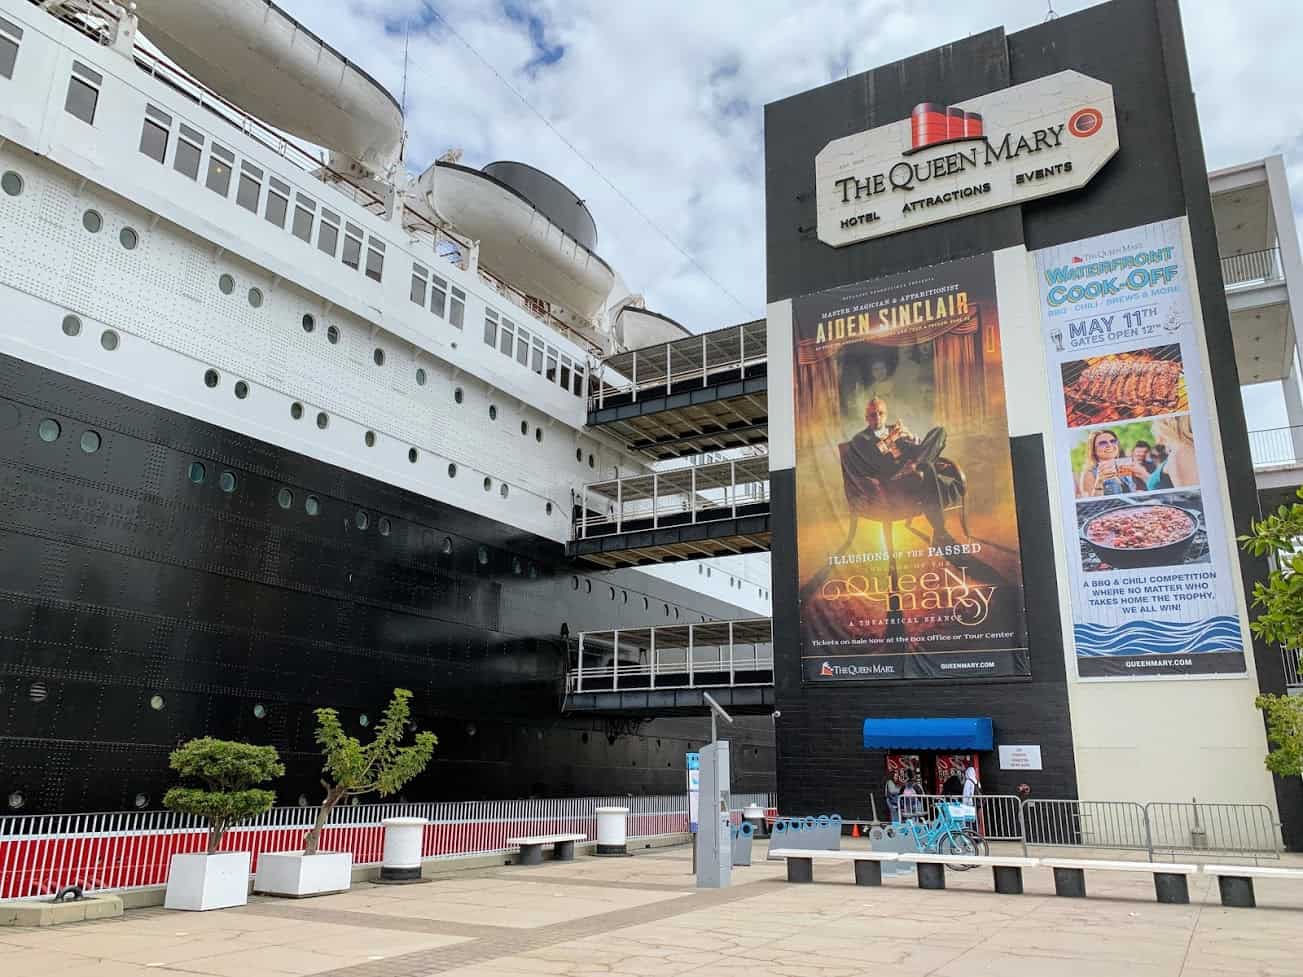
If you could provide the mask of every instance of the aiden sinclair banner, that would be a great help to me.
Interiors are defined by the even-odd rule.
[[[990,254],[801,297],[794,302],[797,533],[803,680],[812,683],[928,678],[956,679],[1030,675],[993,265]]]

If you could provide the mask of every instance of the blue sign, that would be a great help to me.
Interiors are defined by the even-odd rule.
[[[685,755],[687,774],[687,785],[689,805],[689,828],[691,832],[696,833],[698,829],[700,778],[700,754],[696,752],[690,752]]]

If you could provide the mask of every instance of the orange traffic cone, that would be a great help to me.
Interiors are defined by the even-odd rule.
[[[854,823],[852,830],[851,837],[856,838],[860,837],[860,833],[858,823]]]

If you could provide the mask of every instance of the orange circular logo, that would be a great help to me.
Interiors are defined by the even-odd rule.
[[[1067,129],[1072,135],[1082,138],[1092,136],[1103,127],[1103,116],[1099,110],[1092,108],[1085,108],[1078,111],[1071,116],[1067,124]]]

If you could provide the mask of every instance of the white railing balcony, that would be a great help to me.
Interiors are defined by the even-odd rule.
[[[1284,468],[1303,466],[1303,424],[1269,429],[1250,431],[1249,436],[1251,456],[1255,469]]]
[[[681,689],[773,685],[772,619],[756,619],[583,632],[578,635],[578,655],[567,676],[567,691],[571,693],[630,690]]]
[[[762,456],[629,476],[585,485],[582,495],[581,506],[574,523],[574,538],[578,540],[651,529],[666,528],[767,513],[769,504],[769,461]]]
[[[1284,278],[1279,248],[1274,247],[1266,249],[1221,257],[1221,262],[1224,284],[1227,290],[1282,282]]]
[[[1295,649],[1281,648],[1285,677],[1285,682],[1287,689],[1303,689],[1303,664],[1300,660],[1303,656],[1303,651]]]

